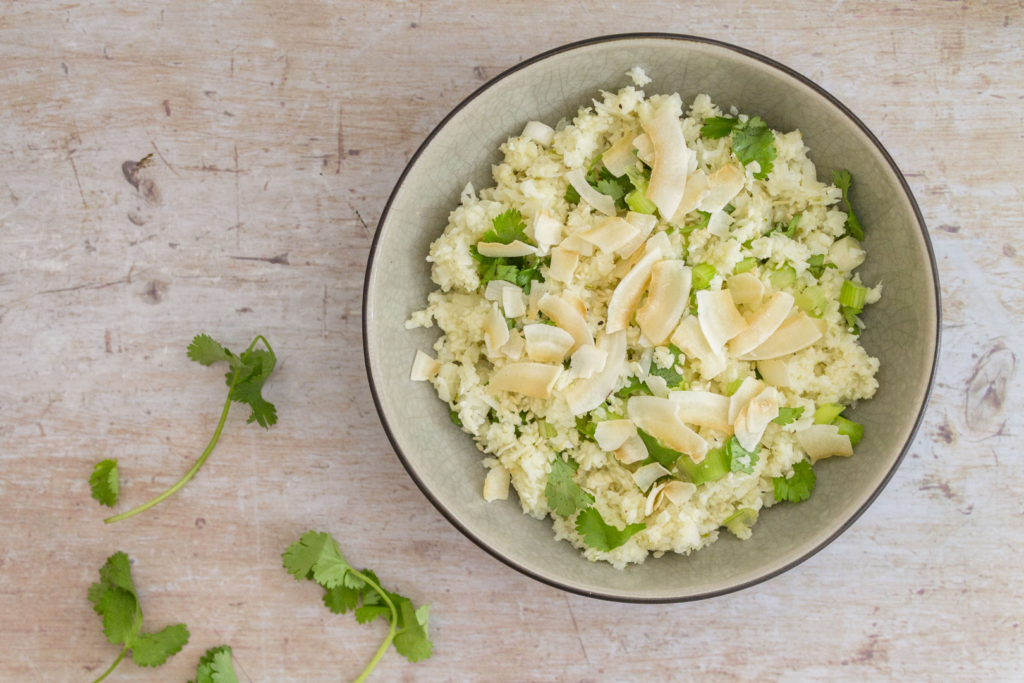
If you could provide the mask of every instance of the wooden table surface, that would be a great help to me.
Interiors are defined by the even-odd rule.
[[[84,595],[104,559],[118,549],[130,553],[149,627],[185,621],[193,634],[187,648],[158,670],[123,663],[110,681],[186,681],[206,647],[232,644],[240,681],[343,682],[360,672],[385,632],[326,612],[315,585],[295,582],[281,567],[280,553],[307,528],[331,530],[355,565],[374,567],[385,582],[431,608],[435,657],[415,666],[390,652],[374,674],[375,681],[1019,681],[1024,674],[1024,630],[1022,398],[1014,379],[1024,344],[1021,231],[1024,119],[1024,10],[1020,2],[617,2],[273,2],[5,2],[0,8],[0,466],[0,680],[90,682],[117,656]],[[368,247],[384,202],[409,157],[441,117],[482,83],[528,56],[577,39],[633,30],[692,33],[728,41],[776,58],[815,80],[851,107],[880,138],[907,175],[927,220],[941,270],[945,322],[941,366],[931,406],[909,457],[873,508],[828,549],[781,577],[736,594],[686,605],[627,606],[568,595],[520,575],[484,553],[448,524],[416,488],[392,452],[371,402],[361,354],[360,294]],[[245,424],[245,409],[232,410],[220,445],[196,479],[170,501],[131,521],[107,527],[86,483],[94,463],[110,456],[121,460],[121,511],[162,491],[194,462],[214,429],[225,393],[221,373],[187,361],[184,346],[202,330],[238,350],[259,332],[273,341],[280,363],[266,389],[281,418],[270,432]],[[133,174],[123,165],[153,153],[153,163]]]

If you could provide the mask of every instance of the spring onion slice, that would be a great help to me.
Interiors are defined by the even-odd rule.
[[[832,424],[838,427],[838,435],[845,435],[849,437],[852,446],[856,446],[862,438],[864,433],[864,426],[860,424],[842,417],[836,417]]]
[[[649,215],[654,215],[657,209],[656,205],[647,198],[641,190],[635,189],[625,196],[625,202],[633,212]]]
[[[828,403],[821,406],[814,412],[814,424],[831,424],[845,410],[846,406],[835,403]]]
[[[734,267],[734,275],[745,273],[750,271],[759,264],[758,258],[748,257],[742,260]]]
[[[827,301],[823,291],[819,286],[811,286],[806,288],[801,292],[794,295],[794,303],[809,315],[816,317],[820,317],[824,313]]]
[[[758,511],[748,508],[741,508],[724,520],[723,525],[729,529],[732,533],[738,536],[745,530],[747,530],[755,524],[759,515]]]
[[[867,287],[860,285],[849,280],[843,282],[843,284],[840,295],[840,304],[860,312],[866,303]]]
[[[778,290],[791,285],[796,281],[796,270],[791,266],[785,266],[771,273],[770,278],[771,284],[774,289]]]
[[[717,269],[712,265],[708,263],[703,263],[692,267],[692,291],[707,289],[710,285],[710,281],[717,275]]]
[[[697,465],[688,457],[682,457],[678,459],[677,468],[684,478],[697,486],[717,480],[728,474],[731,470],[730,465],[730,459],[725,448],[718,448],[708,452],[703,461]]]
[[[726,386],[725,391],[725,395],[731,397],[739,388],[742,384],[745,378],[739,378],[732,381]]]

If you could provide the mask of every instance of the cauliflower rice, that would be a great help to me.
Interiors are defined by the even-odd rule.
[[[551,514],[556,540],[567,539],[591,561],[604,560],[619,568],[669,551],[688,554],[716,541],[724,523],[740,538],[749,538],[757,512],[776,503],[775,480],[793,476],[795,464],[833,455],[850,455],[859,438],[828,427],[830,404],[848,405],[875,395],[878,364],[858,343],[859,309],[879,299],[882,285],[864,291],[859,307],[843,307],[844,283],[861,284],[854,270],[865,258],[850,230],[842,189],[819,181],[799,131],[766,133],[776,152],[769,172],[737,155],[732,134],[713,139],[701,133],[708,121],[743,127],[757,124],[734,110],[724,113],[703,94],[685,108],[679,94],[646,96],[641,89],[626,87],[602,97],[553,129],[535,122],[500,147],[505,160],[492,168],[495,186],[478,192],[468,184],[442,235],[431,246],[432,280],[439,287],[406,323],[406,328],[439,326],[443,334],[434,345],[436,360],[418,352],[412,378],[430,381],[451,410],[452,420],[474,438],[488,472],[483,495],[489,500],[507,498],[510,481],[524,512],[540,520]],[[705,190],[685,216],[671,209],[682,188],[670,186],[658,212],[632,212],[634,199],[643,207],[643,188],[627,207],[606,181],[595,188],[618,204],[607,216],[587,200],[606,208],[608,202],[569,181],[571,176],[615,182],[625,148],[630,177],[649,172],[647,193],[654,194],[654,176],[681,172],[691,191],[734,173],[737,191],[719,208]],[[563,517],[554,511],[545,490],[557,456],[572,465],[571,480],[589,495],[603,522],[616,528],[644,525],[622,544],[589,544],[576,527],[578,512]],[[744,334],[755,336],[755,313],[775,303],[788,323],[802,323],[813,341],[792,353],[753,361],[738,357],[762,354],[777,335],[747,354],[731,352]],[[622,442],[623,435],[662,429],[645,411],[703,398],[731,412],[726,426],[708,418],[674,423],[656,435]],[[757,455],[694,488],[688,473],[694,462],[719,457],[742,436]],[[656,484],[636,472],[653,462],[644,445],[677,446],[680,433],[687,450],[674,467],[652,470]],[[657,117],[678,122],[686,148],[650,147]],[[525,282],[481,281],[493,259],[518,265]],[[595,406],[573,395],[572,385],[597,384],[606,367],[613,374]],[[501,224],[512,226],[519,211],[527,240],[482,240]],[[669,291],[663,307],[644,261],[677,265],[656,267]],[[721,347],[713,358],[675,341],[693,337]],[[617,289],[627,289],[627,274],[640,285],[635,301],[612,301]],[[498,382],[506,391],[488,385],[503,368],[518,364],[538,374],[524,379],[514,367]],[[613,364],[612,338],[625,339],[625,361]],[[585,327],[567,325],[566,303],[585,318]],[[657,320],[641,329],[642,310],[649,302]],[[593,435],[596,425],[617,419],[603,431],[604,451]],[[674,332],[656,343],[647,332],[659,326]],[[639,88],[649,80],[636,68],[629,73]],[[806,435],[828,431],[826,447]],[[753,418],[757,399],[762,407],[765,426]],[[620,318],[626,321],[623,332],[608,332]],[[786,425],[779,415],[804,411]],[[679,154],[674,172],[669,154]]]

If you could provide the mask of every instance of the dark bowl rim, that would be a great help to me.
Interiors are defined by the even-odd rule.
[[[640,32],[606,35],[566,44],[546,51],[510,67],[475,90],[442,119],[413,154],[396,183],[381,214],[370,249],[364,280],[361,317],[364,360],[373,401],[388,439],[402,464],[421,491],[434,506],[456,529],[482,549],[511,568],[544,584],[578,595],[615,602],[638,604],[662,604],[688,602],[718,597],[754,586],[787,572],[817,554],[852,526],[877,498],[903,462],[915,439],[924,417],[931,395],[937,371],[941,340],[942,315],[939,271],[924,218],[906,179],[885,147],[864,123],[844,104],[815,82],[786,65],[751,50],[713,39],[683,34]],[[898,179],[905,195],[912,207],[925,243],[932,272],[936,311],[935,347],[925,395],[911,431],[899,455],[882,481],[866,501],[839,529],[817,546],[784,566],[753,579],[727,588],[679,597],[639,598],[582,589],[538,574],[498,551],[463,525],[419,478],[397,442],[381,404],[370,363],[367,327],[368,293],[380,236],[392,204],[407,176],[425,149],[452,118],[485,91],[512,74],[553,56],[576,49],[602,43],[637,39],[644,40],[671,40],[704,44],[720,47],[760,62],[800,82],[828,101],[857,126],[882,155]]]

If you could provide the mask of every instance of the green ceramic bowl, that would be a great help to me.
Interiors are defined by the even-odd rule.
[[[750,586],[786,571],[818,552],[850,526],[876,498],[902,461],[920,424],[935,373],[939,341],[940,305],[936,265],[921,213],[901,172],[878,140],[852,112],[817,85],[783,65],[755,53],[715,41],[681,35],[637,34],[604,37],[561,47],[525,61],[487,83],[458,106],[432,132],[408,164],[382,214],[366,271],[363,311],[365,361],[376,406],[393,447],[414,481],[443,515],[476,544],[510,566],[544,583],[583,595],[619,601],[672,602],[716,596]],[[507,501],[488,504],[480,496],[485,472],[472,439],[450,424],[447,407],[428,384],[408,380],[415,349],[429,349],[439,334],[438,328],[407,331],[402,325],[412,311],[422,309],[433,286],[426,257],[430,243],[440,235],[468,180],[479,188],[491,186],[491,165],[500,161],[498,146],[532,119],[552,123],[572,115],[601,89],[614,90],[631,83],[624,73],[639,64],[654,81],[643,89],[649,94],[679,92],[685,103],[706,92],[717,105],[759,116],[779,131],[800,128],[820,173],[847,167],[856,180],[852,198],[867,235],[868,260],[860,270],[866,282],[885,282],[884,297],[867,312],[863,346],[881,361],[878,393],[849,414],[867,429],[854,457],[828,459],[815,467],[819,482],[812,498],[800,505],[778,505],[761,516],[751,539],[742,543],[726,533],[717,543],[688,557],[670,554],[620,571],[605,563],[590,563],[566,542],[555,542],[550,522],[525,517],[514,495]]]

